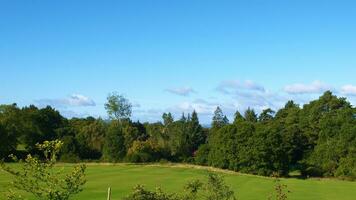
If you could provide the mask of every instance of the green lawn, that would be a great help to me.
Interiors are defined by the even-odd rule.
[[[122,197],[127,195],[136,184],[140,183],[152,189],[156,186],[160,186],[166,191],[176,191],[181,192],[184,184],[188,181],[197,178],[203,178],[206,173],[206,169],[202,169],[194,168],[190,166],[176,165],[172,166],[168,165],[136,165],[120,164],[118,165],[89,165],[87,169],[87,183],[83,192],[76,196],[77,200],[105,199],[107,188],[112,186],[112,199],[118,200]],[[282,179],[283,183],[288,185],[289,190],[291,190],[289,199],[296,200],[356,200],[356,182],[351,182],[335,180],[314,180]],[[269,178],[247,175],[230,172],[221,172],[224,176],[228,184],[235,190],[239,200],[256,200],[267,199],[268,194],[273,190],[273,180]],[[0,194],[4,191],[10,181],[9,176],[0,171]],[[2,195],[0,199],[4,199]],[[69,166],[65,165],[66,169]]]

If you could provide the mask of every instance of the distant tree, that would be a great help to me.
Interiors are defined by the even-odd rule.
[[[128,121],[122,121],[121,124],[123,135],[124,135],[125,145],[126,150],[128,150],[132,145],[135,141],[143,141],[147,140],[149,136],[147,134],[145,129],[143,125],[139,122],[131,123],[133,122],[126,120]]]
[[[115,92],[112,93],[107,96],[107,103],[105,103],[105,108],[108,114],[111,119],[115,119],[121,121],[124,119],[127,119],[131,117],[132,110],[132,106],[128,99],[127,99],[122,95],[119,94]]]
[[[7,157],[8,155],[16,150],[16,146],[17,142],[16,135],[13,135],[5,129],[3,125],[0,122],[0,160]]]
[[[188,123],[186,120],[186,118],[182,116],[181,120],[176,121],[168,127],[167,131],[168,139],[168,144],[171,154],[171,156],[177,160],[182,160],[186,158],[191,156],[190,148],[192,144],[190,140],[189,141]]]
[[[274,132],[279,132],[283,138],[283,142],[285,150],[285,152],[288,157],[290,166],[294,166],[299,165],[298,163],[302,158],[304,149],[306,148],[307,140],[300,127],[300,114],[301,110],[298,104],[296,104],[292,101],[288,101],[285,106],[276,113],[275,119],[271,126],[275,127]]]
[[[244,118],[247,120],[245,121],[253,122],[257,122],[257,115],[253,109],[249,108],[245,111]]]
[[[188,137],[190,141],[191,146],[190,149],[191,153],[192,153],[199,148],[198,147],[202,144],[205,143],[206,137],[206,136],[203,130],[203,127],[200,125],[197,112],[194,110],[192,114],[191,118],[188,122],[188,132],[189,136]]]
[[[237,112],[236,110],[234,117],[234,124],[245,120],[245,119],[238,110]]]
[[[26,146],[29,151],[37,151],[36,144],[41,143],[44,141],[51,141],[57,139],[58,135],[58,130],[65,126],[65,120],[63,116],[59,112],[53,108],[49,106],[39,109],[33,105],[29,105],[31,106],[22,108],[21,112],[23,116],[23,126],[24,130],[23,136],[21,139]]]
[[[268,108],[264,110],[263,110],[259,116],[259,121],[264,122],[268,121],[273,119],[275,111],[271,110],[273,109]]]
[[[107,130],[106,125],[103,120],[99,119],[83,124],[83,125],[78,132],[76,136],[76,138],[80,147],[80,153],[82,158],[87,159],[99,159],[101,156],[105,140],[106,128]]]
[[[138,163],[156,162],[160,160],[161,158],[165,157],[165,150],[163,149],[153,141],[152,140],[140,141],[136,140],[138,141],[134,141],[133,145],[130,148],[127,153],[127,160],[131,162]]]
[[[171,113],[170,112],[168,113],[164,113],[162,116],[163,122],[165,126],[166,126],[174,122],[174,119]]]
[[[168,143],[169,139],[169,128],[171,125],[172,124],[165,126],[161,123],[160,122],[156,123],[146,123],[144,124],[146,132],[149,138],[162,148],[166,149],[169,149]],[[168,151],[170,150],[166,150]]]
[[[202,146],[201,144],[196,152],[195,157],[194,159],[196,164],[201,165],[208,165],[209,163],[209,153],[210,149],[209,144],[202,144]]]
[[[60,161],[63,162],[75,163],[80,161],[80,156],[79,158],[80,153],[79,150],[79,146],[75,137],[70,135],[66,135],[61,138],[61,140],[63,143],[63,145],[61,149],[60,150]]]
[[[214,112],[214,115],[212,121],[212,127],[215,128],[220,128],[229,123],[227,118],[223,113],[220,107],[218,106]]]
[[[187,117],[186,117],[184,112],[183,111],[181,118],[180,117],[179,121],[184,122],[188,121],[187,120]]]
[[[3,158],[7,157],[10,153],[13,153],[16,149],[19,139],[23,134],[24,130],[22,121],[21,110],[17,107],[16,103],[12,105],[0,105],[0,160]]]
[[[126,155],[125,140],[124,134],[120,123],[117,121],[112,121],[107,131],[105,139],[104,148],[103,150],[104,154],[103,156],[105,160],[112,161],[114,162],[122,160],[125,156]]]

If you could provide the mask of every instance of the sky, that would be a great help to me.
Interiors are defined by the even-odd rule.
[[[172,112],[177,120],[182,114],[196,110],[202,123],[209,124],[215,107],[219,105],[231,120],[236,109],[242,112],[249,107],[253,108],[258,112],[269,107],[276,109],[280,108],[289,100],[293,100],[302,105],[319,96],[326,90],[330,90],[339,96],[347,97],[352,104],[356,104],[356,1],[334,0],[278,0],[220,1],[206,0],[170,0],[84,1],[0,0],[0,104],[17,103],[20,107],[32,104],[40,107],[51,105],[67,117],[80,117],[91,116],[107,118],[104,104],[109,93],[116,91],[129,99],[133,106],[133,119],[152,122],[160,120],[163,112]]]

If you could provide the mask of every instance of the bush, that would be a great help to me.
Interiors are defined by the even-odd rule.
[[[351,156],[351,153],[349,156],[344,158],[340,159],[340,163],[335,174],[335,176],[350,180],[356,180],[356,154],[355,156]]]
[[[106,134],[104,147],[103,152],[103,159],[107,161],[114,162],[121,161],[124,157],[126,153],[125,144],[125,139],[124,137],[122,128],[119,122],[113,121],[110,125],[108,129]]]
[[[148,140],[146,141],[134,141],[134,142],[131,147],[128,151],[126,159],[130,162],[138,163],[151,162],[156,162],[160,160],[163,156],[164,152],[155,142]]]
[[[59,171],[54,169],[55,164],[59,150],[63,144],[61,141],[55,140],[57,141],[46,141],[42,144],[37,144],[37,146],[44,154],[45,160],[43,161],[29,155],[27,157],[23,162],[20,162],[21,166],[20,170],[13,169],[1,162],[1,168],[6,172],[13,176],[13,181],[11,184],[11,188],[19,191],[10,190],[7,194],[7,200],[18,200],[23,199],[19,194],[22,192],[27,192],[33,194],[37,199],[44,200],[67,200],[74,195],[82,191],[82,188],[86,181],[85,178],[85,172],[86,166],[84,165],[76,166],[69,174],[62,174],[63,171]]]
[[[143,186],[139,185],[135,187],[133,193],[124,199],[125,200],[179,200],[179,199],[176,194],[171,194],[165,193],[159,188],[158,188],[154,191],[150,191],[145,189]]]
[[[185,191],[183,195],[179,195],[175,193],[166,193],[161,190],[163,189],[158,188],[154,191],[147,190],[142,186],[136,186],[131,194],[123,200],[199,200],[197,199],[206,200],[236,200],[234,193],[225,183],[222,177],[216,174],[210,173],[207,176],[207,181],[203,182],[199,180],[195,180],[190,182],[184,187],[184,191]]]
[[[310,167],[307,167],[301,171],[302,175],[302,176],[309,177],[322,177],[323,175],[323,171],[319,168],[312,166],[308,166]]]
[[[74,153],[65,153],[67,154],[62,154],[60,157],[60,162],[71,163],[76,163],[80,162],[80,159],[78,155]]]
[[[195,163],[199,165],[208,165],[208,161],[209,151],[210,150],[208,144],[204,144],[202,145],[201,145],[197,151],[196,151],[194,159],[195,159]]]

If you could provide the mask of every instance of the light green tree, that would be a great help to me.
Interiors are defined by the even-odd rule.
[[[119,121],[130,118],[132,113],[132,105],[129,101],[128,99],[127,99],[122,95],[116,92],[112,92],[114,93],[109,94],[107,98],[107,103],[105,103],[105,110],[106,108],[108,114],[111,119],[115,119]]]
[[[82,191],[82,188],[86,181],[85,178],[85,173],[86,165],[81,165],[77,166],[69,173],[64,173],[64,168],[60,169],[55,168],[55,164],[57,159],[57,155],[63,143],[58,140],[54,141],[46,141],[42,144],[36,144],[37,148],[44,153],[44,159],[43,161],[36,157],[29,155],[27,157],[24,161],[20,161],[21,168],[20,170],[14,169],[3,163],[1,163],[1,168],[6,172],[12,175],[13,179],[11,183],[11,189],[7,194],[7,199],[12,200],[16,199],[20,200],[25,199],[18,192],[26,192],[31,194],[39,200],[67,200],[74,195]],[[11,157],[17,161],[17,159],[13,156]]]

